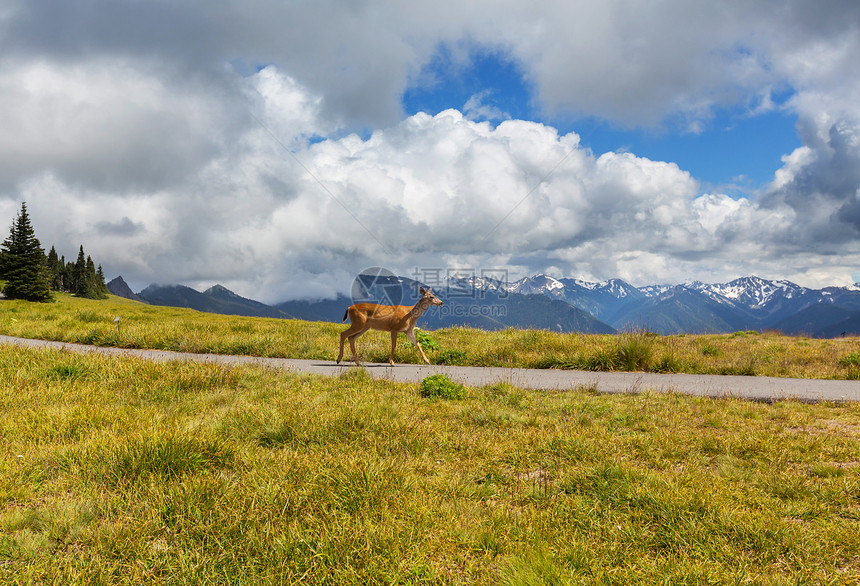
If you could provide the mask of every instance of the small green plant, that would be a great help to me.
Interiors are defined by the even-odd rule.
[[[839,365],[843,367],[856,367],[854,368],[860,367],[860,352],[855,352],[842,357],[839,361]]]
[[[465,396],[465,390],[464,386],[451,380],[449,377],[443,374],[434,374],[423,379],[420,384],[420,396],[427,398],[460,399]]]
[[[415,327],[414,332],[417,340],[421,347],[425,350],[439,350],[440,346],[437,340],[425,331]]]

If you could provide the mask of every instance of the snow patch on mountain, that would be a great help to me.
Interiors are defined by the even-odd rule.
[[[527,295],[534,294],[541,294],[556,297],[562,295],[564,290],[564,284],[554,278],[544,274],[541,274],[530,277],[526,277],[512,284],[508,289],[509,292]]]

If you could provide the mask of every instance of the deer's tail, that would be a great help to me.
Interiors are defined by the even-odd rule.
[[[347,320],[348,316],[349,308],[346,309],[344,316],[342,320],[344,323]]]

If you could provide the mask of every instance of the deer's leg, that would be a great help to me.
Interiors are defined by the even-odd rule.
[[[338,357],[336,362],[340,364],[344,351],[344,344],[347,339],[350,339],[350,343],[353,349],[353,356],[355,356],[354,346],[352,346],[352,339],[362,329],[362,325],[353,322],[346,330],[341,333],[340,338],[340,348]]]
[[[397,344],[398,332],[393,330],[391,333],[391,351],[389,361],[390,366],[394,366],[394,357],[396,345]]]
[[[352,334],[348,338],[349,342],[355,364],[359,366],[361,365],[356,353],[355,344],[355,340],[367,331],[370,327],[365,327]]]
[[[411,329],[404,333],[406,333],[407,338],[417,347],[420,354],[425,364],[430,364],[429,360],[426,356],[416,338],[412,329]]]
[[[340,336],[340,347],[338,356],[336,362],[339,364],[343,356],[344,350],[344,344],[346,340],[349,330],[345,330],[347,331],[342,332]]]

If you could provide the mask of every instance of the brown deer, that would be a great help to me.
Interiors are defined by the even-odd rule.
[[[355,340],[370,329],[391,332],[391,352],[389,360],[390,365],[394,366],[394,354],[397,342],[398,333],[403,332],[412,343],[416,345],[424,362],[429,365],[428,359],[421,348],[413,332],[417,319],[432,305],[439,306],[443,305],[442,300],[432,294],[431,290],[425,290],[422,286],[420,290],[421,298],[414,306],[392,306],[373,303],[357,303],[347,308],[343,321],[349,317],[351,324],[349,328],[340,334],[340,350],[337,360],[337,364],[341,361],[344,351],[344,343],[348,338],[354,362],[360,366],[355,347]]]

